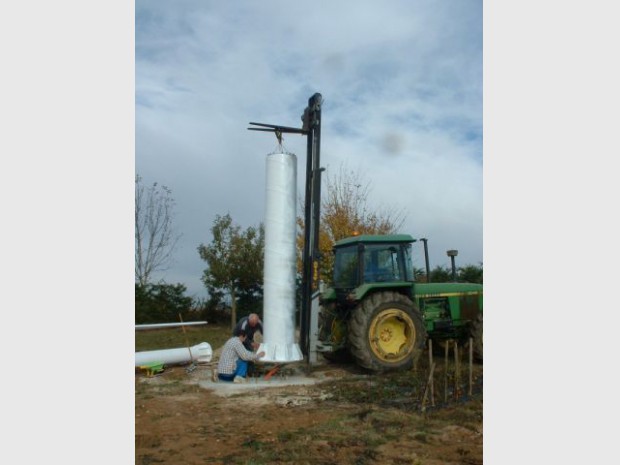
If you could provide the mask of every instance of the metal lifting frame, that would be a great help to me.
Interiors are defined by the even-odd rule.
[[[282,133],[291,133],[307,135],[306,183],[305,196],[304,237],[301,309],[300,316],[300,348],[304,356],[309,357],[309,344],[311,301],[313,293],[318,290],[319,278],[319,261],[320,257],[319,244],[319,235],[321,192],[320,146],[321,128],[321,113],[322,97],[320,93],[315,93],[309,100],[302,116],[302,129],[269,124],[250,122],[249,124],[262,127],[260,128],[248,128],[249,130],[274,132],[281,146]]]

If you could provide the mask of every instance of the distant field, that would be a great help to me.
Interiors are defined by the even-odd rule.
[[[222,346],[231,335],[231,330],[229,325],[216,325],[208,324],[203,326],[193,326],[185,327],[185,333],[182,327],[148,330],[135,330],[135,351],[141,351],[167,349],[190,346],[205,342],[209,343],[214,351]]]

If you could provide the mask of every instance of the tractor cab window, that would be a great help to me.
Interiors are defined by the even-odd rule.
[[[366,245],[364,249],[364,282],[383,282],[402,281],[405,279],[402,272],[403,268],[399,258],[399,253],[400,247],[396,245],[379,244],[381,245]]]
[[[406,244],[401,246],[403,251],[404,270],[405,280],[408,281],[414,281],[413,267],[412,254],[412,244]]]
[[[354,288],[358,286],[358,248],[355,244],[354,246],[340,248],[335,251],[334,280],[334,284],[336,288]]]

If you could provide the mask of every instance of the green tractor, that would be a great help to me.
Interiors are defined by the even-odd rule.
[[[482,360],[482,285],[466,283],[418,283],[414,281],[411,253],[415,239],[408,234],[392,235],[360,235],[338,241],[334,247],[333,287],[326,289],[320,297],[318,345],[317,349],[328,359],[333,360],[349,355],[362,367],[375,372],[405,369],[412,367],[416,357],[420,354],[429,338],[441,345],[452,339],[464,344],[473,339],[473,353],[477,359]]]

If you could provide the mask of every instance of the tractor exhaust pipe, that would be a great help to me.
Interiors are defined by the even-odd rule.
[[[430,271],[429,259],[427,242],[428,238],[421,238],[420,240],[423,242],[424,246],[425,261],[426,273],[426,282],[429,283],[431,282]]]

